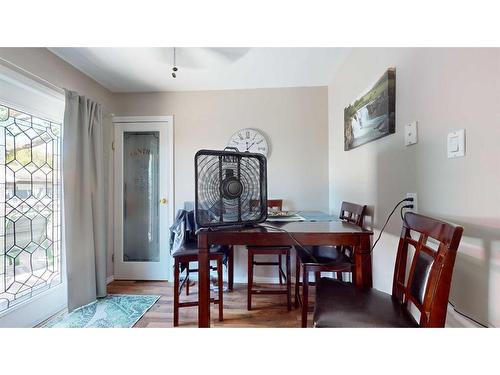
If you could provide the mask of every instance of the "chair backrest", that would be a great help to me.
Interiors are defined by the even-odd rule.
[[[267,203],[267,207],[270,208],[278,207],[278,210],[281,211],[283,207],[283,200],[281,199],[275,199],[269,200],[268,198]],[[260,201],[258,200],[250,200],[250,207],[252,208],[259,207],[260,203]]]
[[[348,202],[342,202],[339,218],[343,220],[347,221],[361,227],[363,226],[363,222],[366,210],[366,205],[360,205]]]
[[[269,200],[268,198],[267,202],[267,206],[268,208],[272,208],[277,207],[279,211],[281,211],[283,206],[283,200],[281,199],[275,199]]]
[[[463,231],[462,227],[447,223],[410,212],[405,213],[397,254],[393,282],[392,297],[412,312],[411,304],[415,306],[420,313],[419,325],[423,327],[444,327],[453,270],[456,254]],[[414,250],[412,255],[410,250]]]

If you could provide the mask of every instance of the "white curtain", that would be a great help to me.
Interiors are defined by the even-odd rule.
[[[72,91],[66,91],[66,96],[64,120],[63,167],[64,204],[66,256],[68,289],[68,307],[70,311],[106,295],[106,188],[103,131],[103,111],[101,105]]]

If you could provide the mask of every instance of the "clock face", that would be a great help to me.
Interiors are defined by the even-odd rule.
[[[241,153],[246,151],[254,153],[260,153],[268,157],[269,147],[266,137],[262,133],[255,129],[248,128],[237,131],[233,134],[228,143],[228,147],[236,147]]]

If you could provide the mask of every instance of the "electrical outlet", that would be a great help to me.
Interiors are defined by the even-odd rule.
[[[413,202],[406,202],[406,204],[413,204],[413,209],[411,209],[411,211],[416,212],[418,211],[418,206],[417,193],[407,193],[406,196],[406,198],[413,198]]]

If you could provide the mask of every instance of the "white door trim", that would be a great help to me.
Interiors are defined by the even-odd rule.
[[[175,218],[175,214],[174,167],[174,130],[173,115],[166,115],[164,116],[113,116],[113,124],[144,123],[144,124],[153,123],[160,123],[165,125],[167,133],[168,161],[168,205],[167,209],[168,213],[168,220],[169,224],[173,223]],[[115,195],[114,220],[113,226],[117,225],[116,211],[117,213],[117,204],[116,199],[121,195],[119,191],[120,187],[115,185],[113,189]],[[115,245],[119,243],[117,237],[119,232],[114,227]],[[168,272],[169,280],[172,280],[172,272]],[[115,180],[116,170],[114,170],[113,184]],[[116,137],[117,128],[115,128],[114,134]],[[162,228],[162,230],[168,231],[169,228]],[[116,159],[114,165],[116,169]],[[167,254],[168,258],[171,255]]]
[[[173,125],[173,116],[171,115],[168,115],[164,116],[117,116],[113,117],[113,122],[116,123],[140,123],[159,122],[163,122],[168,123]]]

